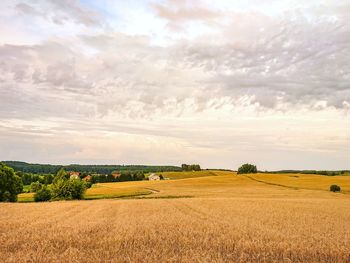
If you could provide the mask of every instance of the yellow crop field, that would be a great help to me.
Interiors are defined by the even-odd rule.
[[[165,172],[159,173],[157,174],[162,174],[164,178],[175,179],[179,179],[192,178],[210,176],[214,176],[218,175],[214,171],[206,170],[204,170],[202,171],[181,172]]]
[[[278,184],[285,186],[305,189],[324,190],[329,191],[330,185],[335,184],[339,185],[343,192],[347,192],[350,193],[350,176],[326,176],[310,174],[253,174],[248,176],[260,181],[269,183]]]
[[[141,181],[98,184],[87,191],[86,198],[113,197],[130,198],[132,199],[113,199],[51,202],[45,203],[0,203],[0,262],[345,262],[350,262],[350,230],[348,226],[350,215],[350,194],[328,192],[329,184],[335,183],[347,190],[349,177],[328,177],[309,175],[281,175],[271,174],[237,175],[231,172],[212,171],[215,175],[174,180],[152,181]]]

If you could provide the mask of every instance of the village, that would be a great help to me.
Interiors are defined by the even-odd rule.
[[[84,181],[93,183],[102,182],[111,182],[126,181],[147,180],[152,181],[167,180],[167,178],[164,178],[162,174],[152,173],[145,174],[142,172],[138,172],[134,174],[130,172],[125,172],[115,171],[110,174],[94,174],[96,173],[89,174],[73,171],[69,171],[68,174],[70,179],[80,179]]]

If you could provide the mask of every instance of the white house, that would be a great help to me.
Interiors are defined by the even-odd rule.
[[[160,180],[160,176],[156,175],[158,174],[152,173],[148,176],[148,180]]]
[[[69,175],[70,175],[70,179],[80,179],[80,173],[78,172],[70,172]]]

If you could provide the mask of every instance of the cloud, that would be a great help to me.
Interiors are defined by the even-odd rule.
[[[312,152],[323,160],[329,155],[346,156],[349,143],[347,118],[350,108],[350,66],[348,62],[350,55],[350,29],[346,4],[310,4],[291,9],[285,2],[265,9],[272,2],[266,1],[253,7],[245,5],[228,8],[202,1],[164,1],[137,12],[153,12],[152,23],[159,23],[153,31],[119,31],[112,27],[98,27],[108,19],[85,2],[66,1],[27,1],[9,5],[19,16],[14,19],[13,35],[2,39],[0,46],[0,150],[0,157],[5,160],[8,151],[15,160],[16,150],[9,151],[11,143],[20,149],[17,156],[26,157],[31,148],[36,148],[33,158],[45,159],[50,149],[58,156],[56,160],[89,162],[93,160],[113,162],[107,157],[115,148],[118,152],[116,156],[126,162],[146,161],[155,163],[168,162],[176,165],[183,157],[196,162],[206,161],[211,167],[218,163],[231,167],[250,158],[262,158],[273,168],[273,160],[266,160],[266,156],[281,157],[285,163],[292,153],[310,157]],[[10,15],[2,9],[0,16],[2,24],[9,23]],[[123,23],[144,24],[144,20],[132,21],[122,18]],[[30,43],[23,41],[27,35],[32,37]],[[58,146],[69,142],[68,150]],[[113,18],[118,25],[118,17],[109,17],[109,23]],[[263,158],[258,152],[269,152]],[[164,41],[154,41],[155,37]]]
[[[252,16],[242,14],[232,18],[216,38],[188,40],[174,43],[162,47],[152,44],[149,36],[131,36],[115,32],[96,35],[79,35],[74,41],[69,39],[59,39],[47,41],[36,45],[3,45],[0,49],[2,80],[8,97],[10,91],[36,95],[43,103],[53,96],[69,98],[65,102],[79,98],[79,113],[89,115],[93,114],[102,115],[117,113],[129,116],[151,116],[159,112],[171,112],[181,114],[185,105],[195,111],[202,111],[209,107],[218,107],[222,101],[234,105],[250,104],[267,109],[286,110],[307,106],[311,109],[322,107],[348,108],[350,101],[349,73],[350,69],[347,59],[350,54],[350,49],[347,44],[350,34],[350,28],[342,21],[331,21],[324,19],[316,23],[305,21],[303,16],[294,17],[296,23],[289,17],[273,19],[264,15],[255,15],[255,20],[260,22],[251,24]],[[241,25],[235,27],[239,20]],[[64,114],[58,110],[57,115]]]
[[[101,17],[99,13],[84,6],[77,0],[62,0],[58,1],[54,0],[50,0],[43,3],[39,3],[35,1],[31,1],[30,0],[31,4],[20,2],[14,7],[23,14],[28,15],[41,17],[54,23],[60,25],[62,25],[68,22],[72,22],[85,25],[86,26],[101,26]]]
[[[212,23],[216,21],[220,18],[221,14],[218,10],[212,10],[206,7],[198,0],[194,1],[181,0],[181,1],[168,0],[164,3],[153,3],[153,7],[159,17],[168,21],[168,26],[172,29],[183,30],[185,26],[184,24],[195,21],[205,23]]]

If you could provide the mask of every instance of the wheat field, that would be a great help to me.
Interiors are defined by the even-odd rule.
[[[114,199],[52,202],[48,203],[0,203],[0,262],[350,262],[350,195],[321,190],[296,189],[259,182],[243,176],[236,176],[231,173],[220,173],[214,176],[155,182],[130,182],[101,185],[100,190],[107,186],[112,192],[135,190],[153,189],[152,194],[136,197],[141,199]]]

